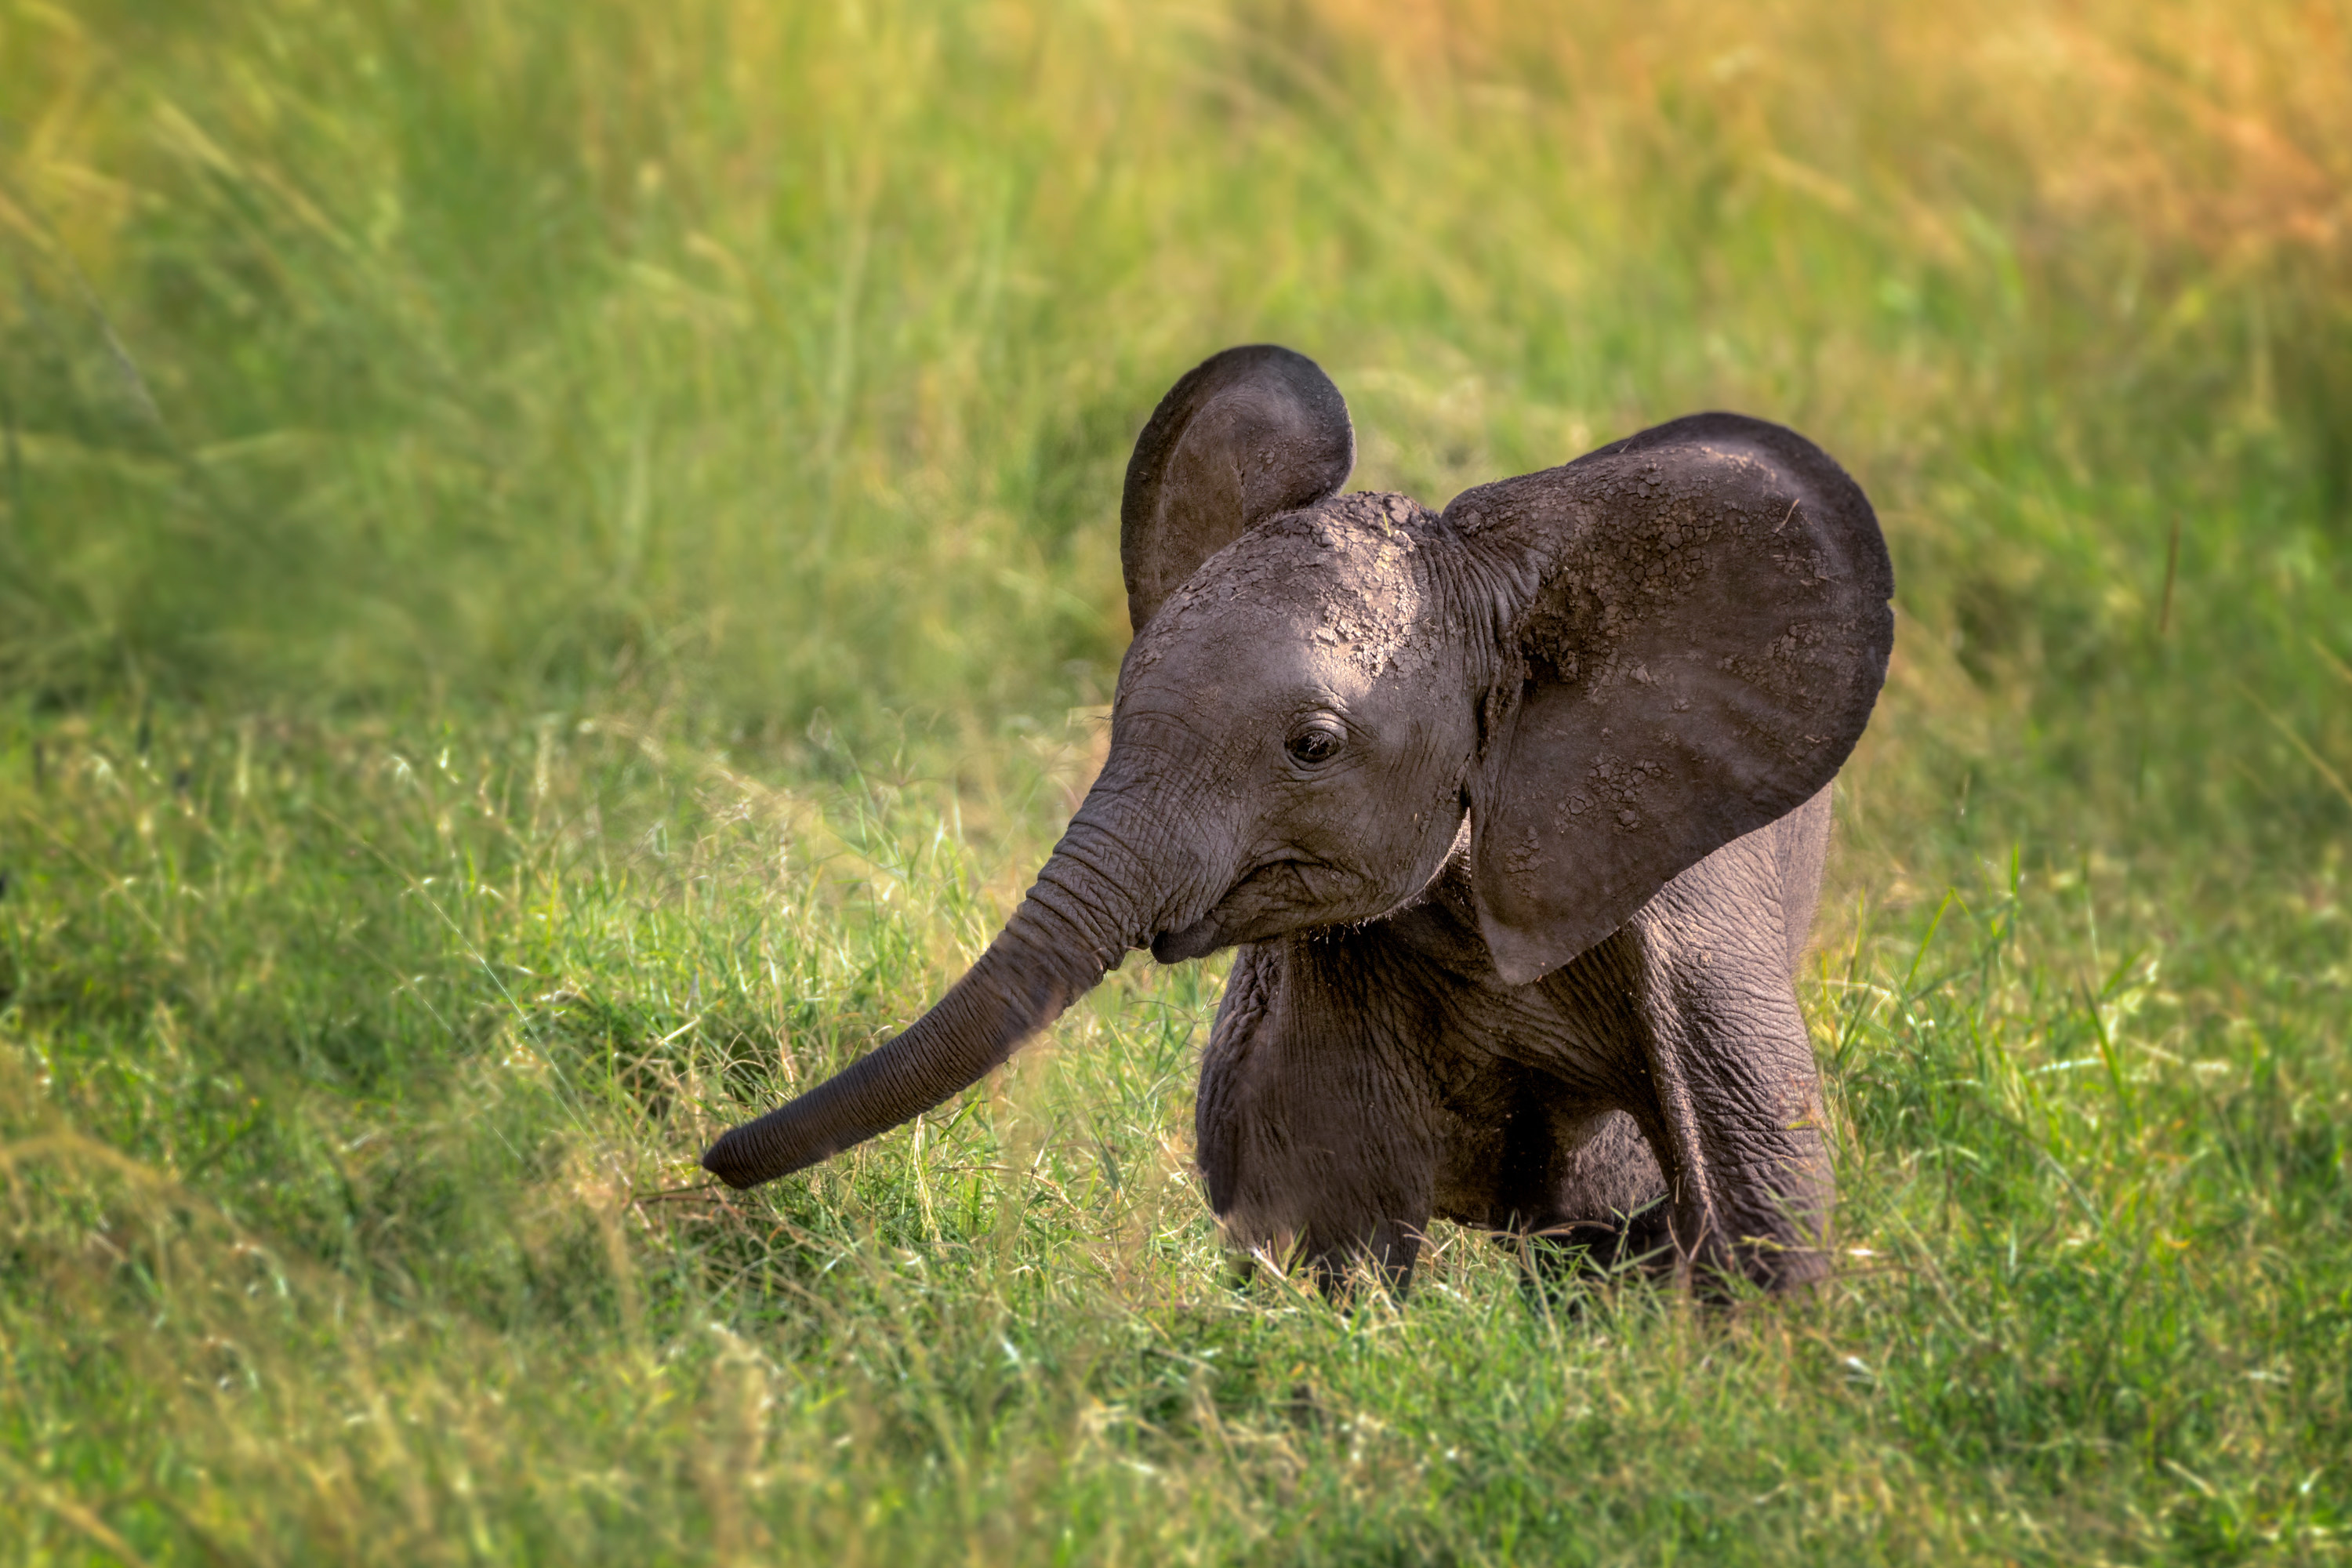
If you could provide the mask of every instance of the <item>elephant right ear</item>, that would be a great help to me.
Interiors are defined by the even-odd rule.
[[[1342,395],[1314,362],[1286,348],[1261,343],[1221,352],[1185,374],[1163,398],[1139,438],[1127,471],[1121,513],[1121,556],[1132,627],[1139,634],[1167,597],[1208,558],[1265,518],[1311,505],[1336,493],[1352,469],[1355,453],[1352,428]]]
[[[1566,963],[1615,930],[1673,878],[1717,848],[1789,813],[1825,786],[1855,745],[1881,687],[1893,642],[1892,570],[1874,511],[1861,489],[1823,451],[1792,432],[1758,420],[1715,413],[1674,421],[1558,468],[1464,492],[1445,511],[1502,587],[1504,660],[1484,713],[1485,749],[1470,780],[1474,884],[1482,931],[1503,980],[1524,984]]]

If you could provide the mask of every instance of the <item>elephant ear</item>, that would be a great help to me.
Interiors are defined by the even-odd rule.
[[[1824,787],[1855,745],[1882,684],[1893,639],[1892,569],[1872,507],[1859,488],[1823,451],[1784,427],[1733,415],[1705,413],[1656,427],[1564,467],[1465,491],[1445,515],[1503,586],[1503,672],[1487,700],[1481,754],[1470,778],[1475,888],[1482,929],[1502,979],[1523,984],[1570,960],[1619,927],[1675,875],[1726,843],[1780,817]]]
[[[1336,493],[1354,466],[1354,438],[1344,399],[1314,361],[1284,347],[1262,344],[1224,350],[1185,374],[1164,397],[1139,437],[1127,471],[1121,513],[1121,555],[1133,629],[1139,634],[1166,599],[1202,562],[1266,517],[1313,504]]]

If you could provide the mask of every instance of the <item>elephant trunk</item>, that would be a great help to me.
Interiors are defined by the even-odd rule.
[[[1092,987],[1139,941],[1150,900],[1143,869],[1120,836],[1108,831],[1081,811],[1007,925],[963,977],[921,1019],[826,1081],[768,1114],[724,1133],[703,1155],[702,1165],[733,1187],[747,1188],[802,1169],[912,1118],[977,1081]]]

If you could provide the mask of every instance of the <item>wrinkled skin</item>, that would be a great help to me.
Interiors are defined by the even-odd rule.
[[[1891,637],[1885,553],[1865,499],[1819,449],[1778,427],[1724,415],[1677,421],[1567,467],[1465,492],[1440,517],[1402,495],[1335,494],[1353,454],[1343,403],[1308,361],[1258,347],[1216,356],[1177,384],[1138,444],[1122,528],[1136,638],[1121,668],[1106,766],[1027,899],[971,972],[908,1031],[810,1093],[719,1140],[705,1164],[738,1186],[774,1178],[908,1118],[977,1079],[1137,946],[1171,963],[1241,947],[1202,1068],[1196,1139],[1212,1205],[1235,1246],[1335,1276],[1360,1260],[1403,1282],[1430,1218],[1650,1252],[1713,1291],[1740,1279],[1780,1289],[1820,1277],[1832,1195],[1816,1069],[1790,980],[1812,913],[1828,833],[1829,785],[1875,700]]]
[[[1816,1277],[1832,1192],[1810,1044],[1788,980],[1811,914],[1830,816],[1826,791],[1795,813],[1717,851],[1679,877],[1617,933],[1530,986],[1497,978],[1478,933],[1464,862],[1454,860],[1425,898],[1383,922],[1253,946],[1237,961],[1202,1071],[1196,1135],[1213,1205],[1234,1237],[1274,1254],[1331,1260],[1360,1250],[1395,1279],[1409,1273],[1426,1215],[1504,1232],[1530,1232],[1632,1257],[1665,1258],[1783,1287]],[[1368,996],[1356,977],[1370,969],[1389,982]]]

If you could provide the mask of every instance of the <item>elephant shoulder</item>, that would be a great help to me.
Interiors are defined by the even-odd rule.
[[[1676,876],[1628,925],[1650,963],[1704,952],[1720,955],[1748,953],[1792,973],[1806,944],[1816,909],[1832,819],[1830,788],[1825,786],[1790,813],[1721,847]]]

